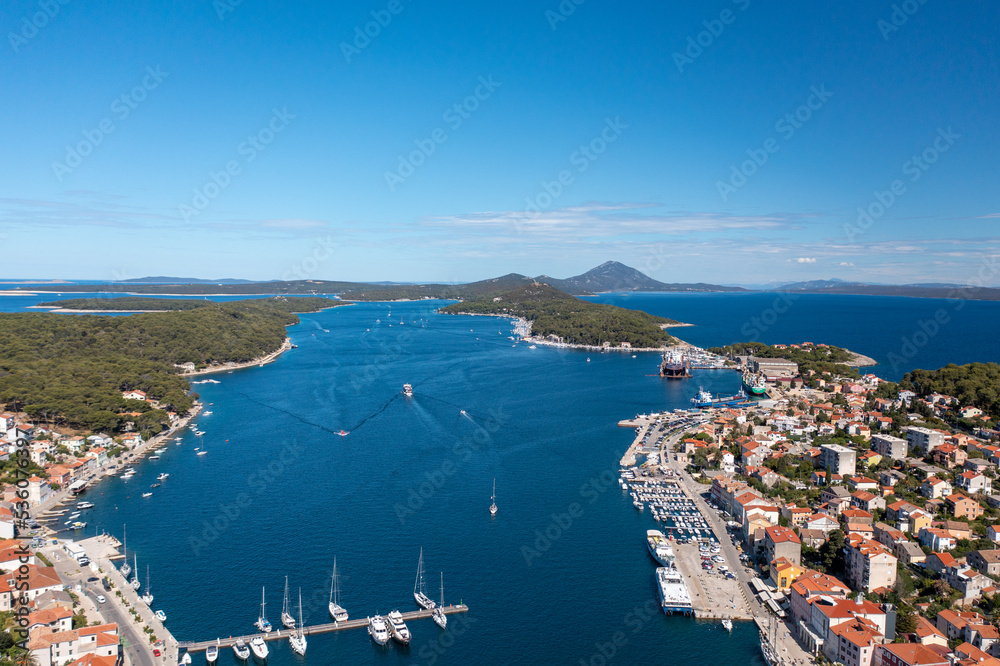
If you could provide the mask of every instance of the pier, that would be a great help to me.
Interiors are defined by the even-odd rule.
[[[190,642],[180,641],[177,645],[178,649],[190,652],[197,652],[206,650],[209,646],[226,647],[232,647],[239,640],[249,643],[251,638],[258,636],[267,641],[286,639],[296,631],[289,629],[282,629],[266,633],[257,633],[240,636],[233,636],[206,641]],[[350,620],[340,623],[334,622],[304,627],[303,631],[304,635],[312,635],[332,632],[342,630],[367,627],[369,622],[368,617],[361,619]],[[431,618],[433,612],[429,610],[421,610],[401,613],[405,622],[418,619]],[[467,612],[467,604],[443,606],[446,615]]]

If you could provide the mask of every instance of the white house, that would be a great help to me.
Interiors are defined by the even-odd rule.
[[[129,400],[137,400],[146,401],[146,393],[140,390],[132,390],[130,391],[126,391],[122,393],[122,398]]]

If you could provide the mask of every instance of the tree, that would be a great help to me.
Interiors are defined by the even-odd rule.
[[[830,532],[827,541],[819,548],[822,563],[827,573],[831,573],[835,576],[841,574],[845,569],[845,564],[844,547],[846,542],[844,532],[839,528]]]

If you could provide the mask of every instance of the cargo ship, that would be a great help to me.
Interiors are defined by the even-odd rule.
[[[744,389],[748,395],[756,397],[759,396],[766,396],[767,385],[765,376],[762,374],[755,374],[747,370],[742,374],[742,382]]]
[[[692,404],[696,407],[702,409],[714,407],[725,407],[742,405],[749,402],[747,394],[742,388],[737,394],[729,396],[721,396],[713,397],[712,393],[700,388],[697,396],[691,399]]]
[[[660,369],[660,376],[668,378],[686,378],[691,376],[691,371],[690,364],[682,353],[674,350],[663,352]]]

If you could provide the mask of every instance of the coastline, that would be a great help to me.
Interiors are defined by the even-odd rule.
[[[250,361],[241,363],[229,363],[218,365],[212,365],[203,369],[178,373],[183,377],[191,377],[216,373],[265,365],[273,362],[284,352],[292,349],[292,343],[290,338],[286,337],[281,347],[274,351],[262,357],[259,357]]]
[[[857,367],[855,368],[874,366],[878,365],[878,362],[870,357],[850,350],[845,350],[852,354],[852,358],[845,363],[848,367]]]

